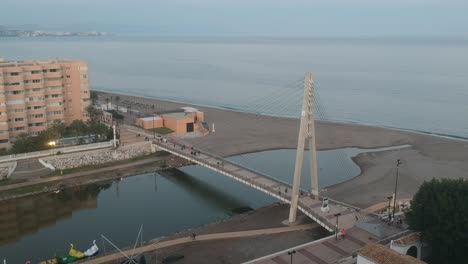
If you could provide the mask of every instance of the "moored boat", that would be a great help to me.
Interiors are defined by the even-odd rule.
[[[98,253],[99,249],[97,245],[96,244],[96,240],[93,240],[93,246],[92,246],[87,250],[84,252],[84,254],[86,257],[90,257],[96,255]]]

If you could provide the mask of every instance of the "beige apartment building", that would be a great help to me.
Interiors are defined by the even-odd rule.
[[[26,133],[32,136],[36,135],[55,120],[61,120],[69,125],[74,119],[87,120],[87,114],[85,109],[90,103],[90,95],[87,63],[78,61],[60,59],[43,61],[6,61],[0,57],[0,148],[8,148],[17,135]]]

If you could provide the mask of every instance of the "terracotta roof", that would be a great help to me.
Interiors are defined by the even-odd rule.
[[[387,247],[380,244],[370,244],[358,251],[358,255],[363,257],[378,264],[421,264],[425,263],[413,257],[405,255],[400,254],[397,252]]]
[[[416,242],[420,240],[420,234],[418,233],[413,233],[408,235],[393,241],[394,244],[400,246],[407,246]]]

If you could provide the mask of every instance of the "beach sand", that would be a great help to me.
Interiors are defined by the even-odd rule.
[[[396,160],[399,159],[404,163],[400,166],[397,198],[411,198],[423,182],[435,178],[468,178],[468,141],[451,139],[424,134],[362,125],[325,122],[316,122],[316,141],[318,150],[334,149],[347,147],[374,148],[409,144],[409,148],[379,152],[359,154],[354,160],[361,168],[361,174],[350,180],[336,185],[327,187],[327,193],[331,198],[361,207],[366,207],[385,201],[395,190]],[[299,124],[299,119],[262,116],[205,107],[193,106],[205,112],[205,119],[211,126],[214,122],[216,132],[202,138],[187,139],[196,147],[225,157],[239,154],[276,149],[289,149],[296,148]],[[140,111],[142,116],[152,114],[154,103],[156,111],[173,110],[190,104],[185,104],[131,96],[120,95],[120,105],[126,105],[130,102],[140,102],[140,106],[133,104],[131,109]],[[103,101],[111,94],[101,93],[99,100]]]

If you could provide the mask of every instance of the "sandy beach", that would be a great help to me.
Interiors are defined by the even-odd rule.
[[[403,163],[400,167],[400,174],[398,188],[398,198],[411,198],[424,181],[434,178],[468,178],[468,141],[447,138],[412,132],[361,125],[324,122],[316,122],[317,146],[318,150],[334,149],[347,147],[374,148],[408,144],[412,147],[402,149],[371,153],[362,153],[353,160],[361,167],[361,174],[350,180],[327,188],[328,194],[332,198],[361,207],[366,207],[385,201],[387,196],[391,195],[395,186],[396,160],[400,159]],[[202,138],[186,139],[195,146],[222,156],[229,156],[246,153],[275,149],[287,149],[296,148],[299,123],[298,119],[262,116],[251,114],[204,107],[193,106],[205,112],[205,119],[210,125],[214,122],[216,132]],[[156,111],[172,110],[189,105],[180,103],[130,96],[120,95],[120,106],[126,106],[131,103],[131,109],[138,111],[143,115],[152,113],[154,104]],[[107,93],[100,93],[100,100],[104,101],[106,97],[112,95]]]

